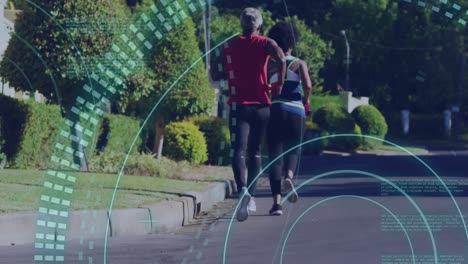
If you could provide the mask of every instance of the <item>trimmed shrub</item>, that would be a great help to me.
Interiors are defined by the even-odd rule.
[[[224,119],[215,117],[205,116],[196,116],[198,117],[193,117],[186,120],[195,124],[204,135],[206,141],[208,152],[208,163],[212,165],[229,165],[231,161],[230,156],[230,137],[228,125]]]
[[[338,107],[332,104],[324,106],[317,110],[313,117],[313,121],[322,129],[326,131],[331,135],[338,134],[352,134],[361,135],[361,129],[356,124],[354,120],[350,114],[342,107]],[[327,147],[334,150],[345,151],[349,151],[351,152],[357,150],[361,146],[362,142],[362,138],[360,137],[349,136],[349,137],[340,136],[335,138],[330,138]]]
[[[97,150],[100,155],[109,155],[117,153],[128,153],[129,150],[140,128],[140,120],[127,116],[106,114],[103,119],[101,127],[101,132],[97,144]],[[139,134],[135,145],[132,149],[130,154],[134,154],[143,149],[143,144],[146,140],[146,134],[143,134]]]
[[[357,125],[356,124],[354,128],[352,131],[345,133],[331,133],[331,135],[336,134],[352,134],[349,136],[345,136],[333,137],[329,139],[329,142],[327,146],[327,149],[339,151],[352,152],[354,152],[362,146],[362,139],[361,134],[362,136],[361,128]],[[358,135],[356,136],[350,136],[352,135]]]
[[[327,130],[327,131],[335,134],[340,133],[347,133],[354,130],[355,122],[351,115],[342,107],[339,107],[335,105],[329,104],[322,107],[317,110],[313,117],[313,122],[317,124],[321,128]]]
[[[147,176],[166,178],[176,178],[177,174],[176,170],[178,170],[185,165],[163,157],[159,160],[155,159],[154,155],[148,154],[134,154],[129,156],[127,163],[124,169],[124,175]],[[97,173],[106,173],[115,174],[119,173],[127,154],[121,153],[110,153],[112,154],[95,156],[89,163],[90,171]]]
[[[162,156],[160,160],[156,159],[154,155],[148,154],[140,154],[136,155],[132,155],[129,160],[125,168],[125,172],[127,175],[131,175],[148,176],[166,178],[173,178],[175,175],[175,171],[178,167],[178,164],[174,161],[163,157]]]
[[[193,164],[200,164],[205,162],[208,160],[206,140],[205,139],[202,132],[193,123],[184,121],[186,122],[175,122],[166,126],[164,133],[165,136],[163,152],[169,158],[177,161],[186,160]]]
[[[63,123],[59,107],[55,105],[48,105],[39,103],[32,101],[22,101],[0,95],[0,114],[3,118],[1,131],[5,141],[3,151],[12,163],[14,167],[22,169],[42,168],[46,168],[49,160],[54,148],[53,144],[57,139],[60,127]]]
[[[363,135],[373,136],[384,140],[388,130],[388,126],[384,117],[376,107],[370,105],[366,105],[357,107],[352,113],[353,118],[357,124],[362,130]],[[363,147],[371,149],[375,148],[383,143],[383,142],[368,138],[363,138]]]
[[[320,139],[304,145],[302,147],[303,154],[307,154],[312,155],[321,153],[326,147],[328,143],[328,139]],[[306,142],[317,138],[324,137],[329,135],[328,132],[319,128],[309,128],[307,125],[307,128],[304,134],[303,142]]]
[[[327,105],[334,105],[335,107],[339,107],[343,106],[342,98],[338,95],[332,96],[326,95],[324,96],[310,96],[309,101],[313,114],[314,113],[319,109]]]

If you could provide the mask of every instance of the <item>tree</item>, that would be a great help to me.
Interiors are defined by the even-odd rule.
[[[94,69],[94,65],[102,53],[108,49],[113,40],[119,28],[115,26],[121,24],[121,19],[128,11],[123,0],[113,1],[98,0],[94,1],[81,0],[71,1],[64,0],[50,1],[35,1],[38,7],[23,0],[19,6],[24,12],[17,19],[14,34],[10,41],[4,57],[14,61],[26,74],[36,90],[43,94],[51,102],[56,103],[67,109],[71,106],[87,77],[85,68]],[[12,86],[19,90],[30,91],[30,86],[23,76],[6,58],[0,64],[0,76]],[[47,14],[40,10],[44,10]]]
[[[172,90],[168,90],[177,79],[202,56],[195,34],[195,27],[192,19],[186,19],[173,31],[167,34],[165,39],[155,50],[147,67],[130,78],[129,87],[121,97],[118,105],[119,111],[146,118],[155,105],[167,92],[167,96],[162,100],[152,118],[154,125],[155,139],[153,151],[160,154],[162,150],[163,129],[169,122],[191,116],[210,113],[213,108],[215,100],[214,92],[209,83],[203,63],[199,62],[179,80]]]
[[[323,78],[320,75],[320,71],[324,68],[326,61],[332,58],[332,56],[335,52],[331,45],[331,42],[324,41],[318,34],[312,32],[311,28],[307,26],[305,22],[296,16],[294,16],[285,18],[286,21],[293,24],[297,28],[299,36],[299,40],[294,51],[295,55],[304,60],[308,65],[310,77],[314,87],[313,92],[317,93],[322,91]]]

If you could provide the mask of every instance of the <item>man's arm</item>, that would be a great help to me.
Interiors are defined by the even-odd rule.
[[[284,52],[282,50],[273,39],[268,39],[267,46],[267,52],[274,60],[277,66],[278,72],[278,91],[277,89],[278,94],[281,94],[282,86],[284,85],[287,65]]]

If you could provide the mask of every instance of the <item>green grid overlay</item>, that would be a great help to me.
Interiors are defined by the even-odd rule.
[[[67,119],[62,126],[59,137],[55,145],[55,152],[51,159],[51,167],[44,176],[44,188],[40,198],[39,214],[36,225],[34,262],[65,262],[65,245],[71,200],[80,167],[76,160],[85,156],[84,150],[95,140],[97,126],[103,117],[104,109],[109,106],[118,90],[123,88],[124,81],[135,69],[138,61],[146,57],[156,44],[163,39],[165,34],[175,29],[181,22],[189,16],[178,1],[169,1],[163,0],[151,6],[152,14],[143,14],[133,23],[128,27],[128,31],[122,34],[105,55],[110,64],[105,66],[101,63],[97,64],[95,71],[91,74],[91,82],[83,87],[81,95],[77,97],[75,105],[72,109],[73,119],[81,121],[74,121]],[[195,2],[185,0],[185,3],[192,13],[202,10],[206,3],[202,0]],[[82,221],[81,225],[82,229],[89,225],[89,232],[83,232],[80,238],[80,244],[84,245],[84,233],[95,234],[95,225]],[[92,214],[91,218],[96,220],[97,216],[96,211],[90,212],[86,209],[84,214]],[[95,242],[91,240],[87,243],[88,250],[93,250]],[[78,256],[80,261],[85,260],[84,251],[79,251]],[[75,150],[69,147],[70,143],[78,144],[80,150]],[[81,137],[74,135],[69,131],[73,130],[81,133]],[[93,263],[93,257],[87,257],[88,263]],[[89,191],[86,198],[92,198]],[[99,192],[96,199],[100,199]]]

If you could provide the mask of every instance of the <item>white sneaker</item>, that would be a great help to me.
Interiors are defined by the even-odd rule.
[[[248,204],[247,209],[248,211],[252,212],[256,212],[256,205],[254,197],[251,197],[251,198]]]
[[[298,198],[298,195],[295,189],[294,184],[290,178],[288,178],[283,181],[283,188],[286,193],[292,193],[288,196],[288,200],[290,203],[294,203],[297,202]]]
[[[243,187],[241,192],[240,195],[239,199],[241,199],[239,203],[240,203],[239,206],[237,213],[237,220],[241,222],[246,220],[247,219],[249,214],[247,208],[250,202],[251,198],[251,197],[246,187]]]

